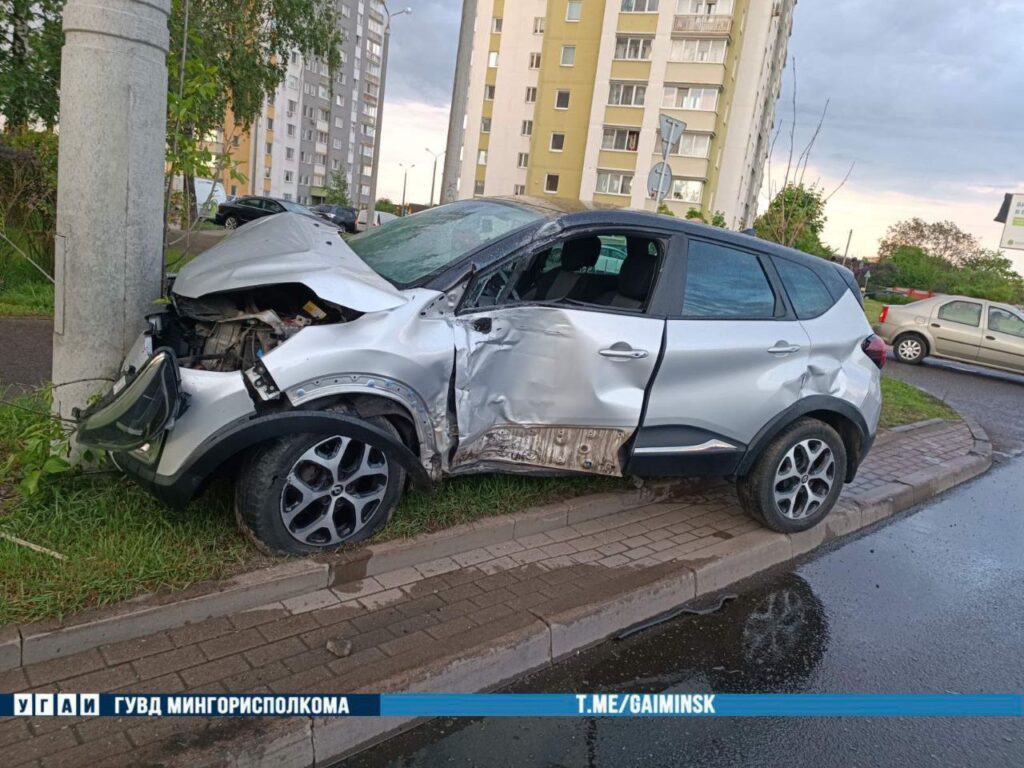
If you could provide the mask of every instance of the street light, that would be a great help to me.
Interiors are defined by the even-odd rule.
[[[402,216],[406,215],[406,195],[408,174],[410,170],[415,169],[415,164],[411,164],[407,165],[399,162],[399,166],[403,169],[404,173],[403,182],[403,188],[401,210],[401,214]]]
[[[429,147],[425,150],[433,156],[434,160],[432,177],[430,201],[430,206],[433,207],[434,203],[437,164],[439,159],[447,153],[445,151],[435,154]]]
[[[382,130],[390,34],[392,18],[402,15],[412,13],[412,9],[408,7],[402,9],[392,14],[389,10],[385,1],[380,0],[380,4],[386,16],[382,54],[380,85],[374,143],[374,163],[371,181],[370,204],[367,216],[368,226],[375,226],[375,211],[377,196],[378,171],[380,163],[380,147]]]

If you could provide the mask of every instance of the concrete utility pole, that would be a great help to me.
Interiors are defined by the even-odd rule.
[[[161,293],[164,159],[165,155],[168,24],[171,0],[68,0],[63,15],[65,42],[62,53],[56,243],[55,253],[56,285],[53,357],[54,409],[66,419],[117,376],[118,367]]]
[[[373,171],[371,175],[369,210],[366,217],[367,227],[376,226],[376,218],[374,214],[377,200],[377,186],[381,157],[380,157],[387,70],[392,18],[412,13],[412,9],[407,7],[392,14],[385,1],[380,1],[386,15],[386,20],[383,39],[380,83],[377,118],[375,123]]]
[[[446,152],[435,153],[429,147],[425,150],[434,157],[433,165],[430,201],[430,207],[434,206],[437,171],[437,165],[440,158]]]
[[[402,200],[400,213],[401,217],[407,215],[406,206],[406,198],[408,174],[410,170],[415,168],[415,164],[408,165],[399,162],[399,167],[403,168],[403,183]]]
[[[458,199],[458,180],[461,173],[461,152],[466,128],[463,124],[467,111],[470,68],[478,0],[464,0],[463,5],[455,74],[453,85],[452,101],[440,200],[442,204],[452,202]],[[469,128],[479,130],[479,126]]]

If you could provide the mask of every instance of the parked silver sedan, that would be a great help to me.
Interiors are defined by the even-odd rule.
[[[986,366],[1024,374],[1024,313],[1017,307],[964,296],[941,295],[909,304],[885,306],[873,330],[893,348],[895,357],[903,363],[918,364],[928,355]]]
[[[407,484],[483,472],[617,476],[715,475],[736,478],[741,501],[751,514],[779,532],[805,531],[825,518],[873,443],[881,409],[879,374],[886,346],[870,332],[853,275],[838,265],[754,238],[650,213],[591,209],[578,203],[520,198],[467,200],[408,216],[345,241],[326,223],[287,213],[252,223],[187,265],[169,288],[172,305],[153,317],[126,361],[115,391],[83,415],[79,442],[111,451],[118,465],[161,498],[184,503],[217,471],[235,477],[237,517],[252,537],[272,552],[316,552],[367,539],[387,524]]]

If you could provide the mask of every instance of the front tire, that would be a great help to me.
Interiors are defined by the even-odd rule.
[[[273,554],[307,554],[330,551],[371,538],[390,520],[404,489],[406,473],[400,465],[381,451],[344,435],[335,436],[296,434],[272,440],[258,447],[247,457],[236,480],[235,507],[238,524],[261,550]],[[385,418],[377,417],[366,420],[400,441],[399,431]]]
[[[770,528],[783,533],[795,533],[811,529],[825,518],[838,500],[847,471],[847,454],[841,438],[831,426],[812,418],[803,418],[790,425],[765,448],[749,473],[738,480],[737,489],[741,504],[750,515]]]
[[[905,334],[896,339],[894,345],[894,354],[897,360],[904,363],[912,365],[919,365],[927,355],[927,343],[924,338],[916,334]]]

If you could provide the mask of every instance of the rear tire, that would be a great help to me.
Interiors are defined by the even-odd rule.
[[[244,533],[265,553],[300,555],[330,551],[371,538],[390,520],[403,492],[406,478],[405,470],[394,460],[378,450],[343,435],[294,434],[272,440],[255,448],[245,460],[236,480],[235,497],[236,520]],[[401,442],[399,431],[383,416],[365,419]]]
[[[225,219],[224,226],[227,230],[234,230],[238,228],[240,224],[239,220],[235,216],[230,216]]]
[[[894,342],[893,348],[896,359],[904,363],[912,365],[919,365],[927,355],[928,349],[926,340],[918,334],[913,333],[909,333],[899,336]]]
[[[770,442],[757,459],[751,471],[737,481],[737,490],[741,505],[753,518],[774,530],[785,533],[797,533],[814,527],[826,517],[839,498],[847,471],[847,454],[840,435],[830,426],[813,418],[804,418],[796,421]]]

